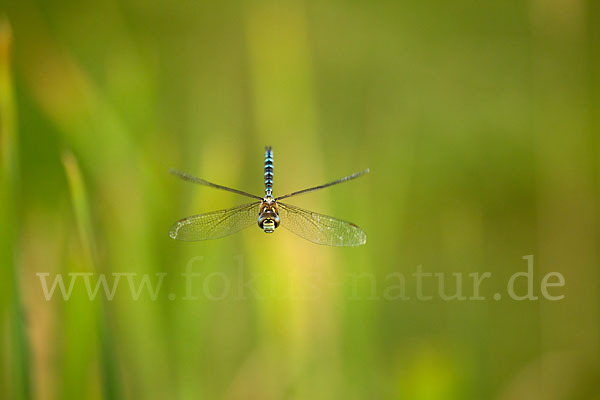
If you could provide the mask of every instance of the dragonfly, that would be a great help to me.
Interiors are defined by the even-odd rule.
[[[262,197],[239,190],[212,183],[205,180],[171,168],[170,173],[183,180],[189,182],[231,192],[254,199],[253,202],[226,209],[191,216],[181,219],[172,225],[169,231],[169,236],[174,239],[184,241],[199,241],[224,237],[256,224],[267,234],[273,233],[280,225],[295,234],[316,244],[334,246],[359,246],[366,243],[366,233],[355,224],[285,203],[280,200],[315,191],[351,180],[355,179],[369,172],[369,168],[325,184],[293,192],[282,196],[274,197],[272,192],[273,188],[273,152],[271,146],[265,147],[264,172],[265,195]]]

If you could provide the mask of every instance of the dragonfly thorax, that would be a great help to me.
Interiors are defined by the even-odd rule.
[[[266,232],[264,233],[271,233],[278,227],[280,222],[279,211],[277,204],[275,200],[272,196],[265,196],[261,203],[259,211],[258,222],[258,226]]]

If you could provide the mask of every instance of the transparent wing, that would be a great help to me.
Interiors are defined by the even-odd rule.
[[[169,236],[174,239],[185,241],[198,241],[223,237],[232,234],[252,225],[257,223],[259,211],[259,202],[246,204],[232,208],[187,217],[180,220],[171,226]]]
[[[309,188],[294,192],[281,196],[277,197],[276,200],[282,199],[318,190],[335,185],[357,178],[371,171],[367,169],[353,174],[325,184]]]
[[[193,183],[207,186],[239,194],[248,197],[260,200],[263,198],[246,192],[224,186],[212,183],[205,180],[172,168],[168,171],[172,174],[183,180]]]
[[[331,217],[306,210],[292,205],[284,204],[278,202],[281,225],[293,233],[314,243],[333,246],[358,246],[366,243],[366,235],[363,230],[354,224]]]

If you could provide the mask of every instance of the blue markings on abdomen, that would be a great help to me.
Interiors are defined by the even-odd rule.
[[[264,175],[265,179],[265,192],[266,196],[272,196],[273,174],[273,155],[272,148],[267,145],[265,153],[265,165],[264,169],[265,171]]]

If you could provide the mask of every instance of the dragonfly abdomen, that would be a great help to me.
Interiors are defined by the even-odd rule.
[[[268,198],[272,196],[273,174],[273,154],[272,149],[269,145],[267,148],[266,146],[265,157],[264,175],[265,181],[265,194]]]

